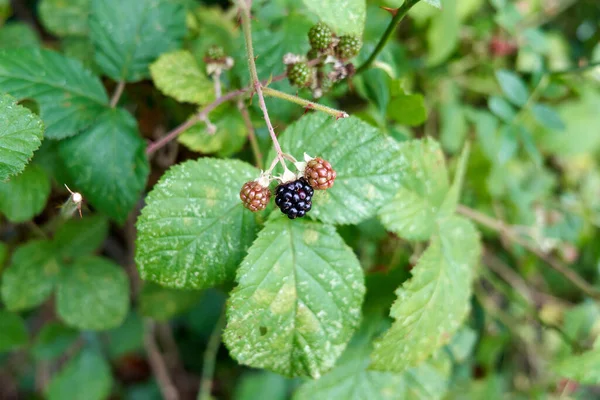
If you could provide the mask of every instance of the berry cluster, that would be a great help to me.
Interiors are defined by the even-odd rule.
[[[354,65],[348,61],[357,55],[362,45],[360,37],[349,35],[337,36],[324,22],[320,22],[309,29],[308,36],[311,48],[306,57],[310,60],[316,60],[314,66],[309,66],[306,62],[304,57],[289,54],[284,57],[284,62],[287,66],[288,78],[291,84],[298,87],[310,87],[316,99],[331,90],[335,82],[352,76],[354,72]]]
[[[281,211],[291,219],[304,217],[312,207],[312,197],[315,190],[326,190],[333,186],[336,174],[330,163],[321,158],[311,158],[305,154],[305,162],[298,162],[290,156],[298,169],[298,173],[294,174],[286,168],[283,177],[277,178],[280,182],[275,191],[275,202]],[[244,206],[252,212],[264,210],[268,204],[271,196],[269,184],[272,178],[268,170],[257,179],[244,184],[240,192],[240,198]]]
[[[306,179],[302,177],[294,181],[288,183],[284,183],[278,186],[276,190],[276,195],[275,202],[282,212],[291,219],[304,216],[312,207],[312,197],[314,190],[308,183]]]

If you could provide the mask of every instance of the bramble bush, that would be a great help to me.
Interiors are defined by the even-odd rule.
[[[600,7],[595,1],[483,0],[302,0],[212,2],[193,0],[45,0],[11,3],[0,1],[0,399],[45,398],[52,400],[151,399],[465,399],[596,398],[600,392],[600,287],[598,280],[600,260]]]

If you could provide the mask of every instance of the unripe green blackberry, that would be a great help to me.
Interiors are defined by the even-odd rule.
[[[328,77],[323,77],[323,78],[320,83],[321,85],[321,89],[323,93],[327,93],[332,89],[334,82]]]
[[[220,46],[214,45],[210,47],[209,47],[207,51],[206,50],[205,60],[208,62],[218,62],[223,61],[226,57],[226,55],[224,49]]]
[[[333,36],[331,29],[325,24],[320,22],[310,28],[308,35],[309,41],[313,49],[321,51],[324,51],[331,45]]]
[[[309,66],[304,62],[299,62],[292,64],[288,65],[288,78],[291,84],[295,86],[302,87],[309,86],[311,79],[311,71]]]
[[[362,41],[358,37],[350,35],[344,35],[339,38],[339,42],[336,48],[336,54],[340,59],[345,60],[349,59],[357,55],[360,50],[362,46]]]

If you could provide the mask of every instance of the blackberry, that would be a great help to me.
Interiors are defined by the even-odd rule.
[[[257,181],[249,181],[244,184],[240,192],[240,198],[244,206],[251,211],[254,212],[260,211],[265,209],[270,199],[271,193],[268,187],[264,187]]]
[[[309,185],[307,180],[303,178],[300,178],[294,181],[281,184],[276,188],[276,197],[275,202],[282,212],[287,215],[289,219],[293,219],[303,217],[312,208],[312,197],[314,192],[313,188]]]
[[[205,62],[210,63],[217,63],[222,62],[226,59],[226,55],[224,50],[223,47],[216,45],[212,45],[214,46],[209,47],[206,53],[204,58]]]
[[[336,175],[336,171],[334,170],[329,162],[319,157],[316,157],[307,162],[304,173],[305,179],[310,185],[312,187],[317,190],[325,190],[330,188],[333,186]]]
[[[309,40],[311,47],[315,50],[324,51],[328,49],[332,42],[332,37],[333,37],[331,29],[325,24],[320,22],[310,28],[308,35]]]
[[[362,42],[358,37],[350,35],[345,35],[340,37],[339,42],[336,48],[336,54],[340,59],[345,60],[349,59],[357,55],[360,50],[362,46]]]
[[[288,78],[291,84],[295,86],[302,87],[308,86],[310,82],[311,78],[311,71],[308,65],[304,62],[300,62],[288,65]]]

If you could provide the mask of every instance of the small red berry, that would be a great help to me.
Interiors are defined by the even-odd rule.
[[[329,162],[318,157],[316,157],[308,161],[305,168],[304,175],[310,186],[317,190],[325,190],[331,188],[333,185],[336,177],[336,173]]]
[[[271,193],[268,187],[263,186],[257,181],[249,181],[244,184],[240,192],[240,198],[244,206],[248,209],[253,212],[264,210],[268,204],[270,199]]]

